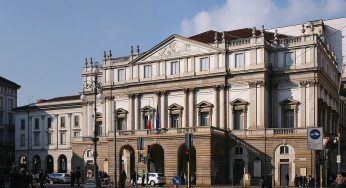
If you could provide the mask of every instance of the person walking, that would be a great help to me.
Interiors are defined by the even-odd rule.
[[[137,174],[135,170],[133,170],[131,174],[132,185],[135,186],[137,183]]]
[[[127,179],[126,173],[124,169],[121,171],[120,178],[120,188],[125,188],[126,179]]]
[[[71,180],[70,185],[71,183],[71,187],[74,187],[75,178],[75,174],[73,170],[70,171]]]
[[[289,176],[290,175],[286,174],[286,187],[290,186],[289,185]]]
[[[78,168],[75,174],[75,176],[78,187],[80,186],[80,180],[79,180],[81,176],[81,173],[79,169]]]
[[[343,178],[342,174],[338,173],[336,179],[335,178],[336,188],[342,188],[344,183],[344,176]]]
[[[144,181],[145,183],[145,174],[144,170],[142,170],[141,174],[141,178],[142,184],[141,182],[142,186],[145,186]]]
[[[45,174],[43,170],[42,168],[39,174],[40,187],[43,188],[44,188]]]

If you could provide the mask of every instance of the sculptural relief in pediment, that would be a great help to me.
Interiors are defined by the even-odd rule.
[[[184,41],[174,40],[159,49],[148,56],[147,58],[143,59],[143,61],[156,61],[154,60],[173,58],[183,56],[187,56],[191,55],[207,53],[213,51],[210,49],[204,48],[200,46],[185,42]]]

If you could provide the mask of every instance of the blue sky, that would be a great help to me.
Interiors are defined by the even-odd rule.
[[[253,1],[249,0],[130,0],[123,1],[105,0],[96,1],[91,0],[5,0],[0,2],[0,76],[4,77],[17,83],[22,86],[18,93],[18,105],[24,105],[42,98],[47,99],[60,96],[74,95],[81,91],[81,70],[86,57],[95,59],[101,63],[104,50],[112,50],[113,56],[123,56],[128,54],[131,46],[139,45],[142,52],[146,51],[172,34],[178,34],[188,36],[210,29],[214,29],[219,31],[264,25],[268,28],[300,23],[315,19],[324,19],[345,17],[346,13],[342,8],[346,6],[346,0],[284,0],[280,1],[270,0]]]

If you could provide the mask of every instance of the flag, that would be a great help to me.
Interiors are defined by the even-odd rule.
[[[151,127],[151,124],[150,111],[148,113],[148,118],[147,127],[150,131]]]
[[[159,109],[157,104],[156,113],[156,129],[159,129]]]

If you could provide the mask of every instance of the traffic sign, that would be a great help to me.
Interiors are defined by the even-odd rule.
[[[308,136],[307,134],[308,140],[308,149],[313,150],[323,150],[323,129],[320,127],[316,128],[308,128]]]
[[[180,185],[181,184],[181,180],[180,176],[174,176],[172,180],[172,183],[175,185]]]
[[[337,163],[341,163],[341,155],[337,155]]]

